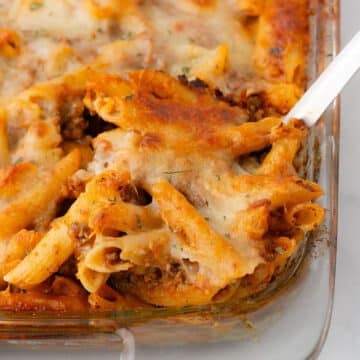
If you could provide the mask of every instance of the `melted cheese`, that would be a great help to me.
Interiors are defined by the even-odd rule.
[[[82,262],[101,239],[128,242],[115,257],[132,256],[138,259],[126,270],[136,276],[158,267],[167,274],[160,285],[154,280],[154,291],[150,291],[146,279],[135,282],[135,293],[143,300],[158,305],[174,305],[208,303],[218,291],[247,275],[256,277],[258,269],[265,265],[269,282],[276,265],[267,259],[277,257],[273,245],[270,211],[288,207],[286,195],[290,188],[301,201],[313,200],[322,193],[316,186],[304,183],[295,177],[287,178],[287,168],[294,171],[291,162],[300,144],[300,137],[280,148],[280,154],[292,145],[292,151],[280,164],[289,163],[280,173],[271,174],[264,180],[257,171],[260,165],[252,153],[276,144],[280,137],[302,132],[296,124],[285,127],[284,133],[275,135],[280,118],[268,117],[257,122],[244,123],[287,109],[297,98],[299,89],[291,81],[291,77],[268,78],[256,70],[253,57],[260,48],[261,55],[276,57],[279,52],[254,40],[259,14],[251,14],[246,20],[235,0],[134,1],[130,0],[0,0],[0,101],[2,105],[0,135],[9,138],[4,163],[12,163],[9,175],[1,179],[4,199],[0,199],[0,213],[5,221],[14,218],[11,205],[16,204],[18,222],[1,234],[11,242],[10,233],[29,226],[47,233],[50,223],[68,226],[68,236],[74,225],[96,229],[94,243],[79,244],[80,238],[71,239],[80,247],[73,252],[80,266],[101,280],[96,287],[83,284],[86,289],[96,291],[107,278],[90,260],[101,261],[101,253]],[[143,219],[134,216],[131,229],[116,229],[106,224],[106,208],[113,216],[123,175],[137,189],[146,189],[154,197],[147,209],[156,217],[154,238],[150,242]],[[62,197],[77,198],[65,215],[57,218],[56,208]],[[290,242],[293,247],[283,257],[283,263],[296,246],[285,224],[284,237],[279,238],[285,250]],[[247,95],[255,91],[264,91],[263,103],[251,107]],[[103,121],[116,125],[117,130],[107,131],[107,125],[91,131],[92,123]],[[181,265],[187,279],[173,278],[172,265]],[[48,250],[46,237],[61,240],[64,236],[53,237],[53,226],[43,240],[43,248]],[[10,283],[26,288],[26,284],[9,275]],[[277,56],[275,65],[281,73],[282,56]],[[21,170],[24,166],[34,167],[34,175]],[[37,281],[43,282],[50,274],[47,269]],[[49,268],[57,271],[59,265],[56,260]],[[165,237],[158,248],[158,232]],[[122,214],[116,218],[129,220],[131,216]],[[7,98],[27,88],[11,101]],[[291,99],[288,85],[295,86]],[[217,88],[232,98],[220,95]],[[266,96],[270,87],[274,95]],[[288,49],[285,36],[283,49]],[[145,67],[144,71],[128,71]],[[114,177],[105,178],[113,170]],[[36,249],[32,254],[36,258],[39,254]],[[25,274],[19,267],[18,276]],[[288,78],[290,84],[282,84]]]
[[[206,66],[217,66],[215,49],[225,45],[228,50],[222,59],[227,75],[220,73],[209,79],[203,79],[214,83],[225,91],[229,90],[228,82],[239,76],[252,72],[253,41],[242,28],[233,0],[213,1],[208,4],[189,1],[172,3],[164,0],[148,1],[122,9],[124,13],[114,15],[111,11],[98,16],[92,11],[88,0],[39,1],[25,0],[8,1],[0,0],[2,28],[14,30],[20,37],[20,54],[14,58],[8,59],[0,56],[0,96],[10,96],[34,84],[69,72],[84,64],[95,63],[106,63],[112,71],[121,72],[125,69],[147,67],[164,70],[175,76],[182,74],[192,77],[201,77],[200,69]],[[111,1],[105,1],[104,4],[111,8]]]
[[[253,240],[245,236],[233,238],[229,236],[238,212],[247,209],[254,199],[245,194],[234,191],[230,193],[224,193],[216,187],[216,183],[231,169],[233,159],[222,154],[210,153],[212,154],[200,153],[183,156],[170,149],[162,148],[161,151],[149,149],[144,150],[139,146],[144,138],[138,133],[131,131],[114,130],[100,135],[95,141],[95,150],[94,160],[89,165],[89,170],[95,174],[100,174],[109,169],[127,169],[135,183],[154,183],[160,179],[165,179],[171,183],[184,194],[217,233],[228,240],[240,254],[247,258],[247,264],[251,273],[258,264],[263,261]],[[184,252],[179,258],[188,258]],[[175,246],[178,255],[179,249]]]
[[[12,3],[8,16],[9,22],[11,22],[16,29],[22,32],[26,32],[43,31],[45,36],[53,39],[64,37],[71,38],[88,37],[97,30],[98,25],[98,21],[93,18],[86,8],[85,1],[72,0],[56,1],[51,0],[31,1],[21,1],[18,0],[6,3]],[[34,3],[39,5],[34,5]]]
[[[251,69],[251,56],[253,48],[251,40],[242,35],[239,30],[240,26],[238,19],[234,16],[235,10],[228,1],[218,2],[213,9],[206,11],[206,17],[199,17],[199,11],[188,11],[188,6],[183,6],[183,2],[176,2],[176,5],[171,4],[167,1],[156,1],[157,6],[153,6],[151,2],[144,6],[144,12],[150,20],[151,28],[154,33],[154,39],[159,67],[164,64],[173,75],[184,73],[184,69],[190,68],[189,73],[196,62],[196,60],[210,50],[215,48],[222,44],[226,44],[229,48],[229,64],[231,68],[243,73]]]

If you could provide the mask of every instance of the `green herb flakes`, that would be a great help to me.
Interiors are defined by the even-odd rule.
[[[17,158],[14,162],[14,164],[18,164],[24,162],[24,158],[22,157]]]
[[[188,170],[182,170],[168,171],[164,171],[163,174],[167,175],[178,174],[191,172],[194,170],[190,169],[186,169]]]
[[[134,35],[133,33],[129,31],[129,33],[128,31],[125,35],[124,33],[121,38],[123,39],[121,40],[128,40],[132,39]]]
[[[43,3],[38,1],[34,1],[30,3],[30,9],[31,11],[35,11],[39,9],[43,6]]]
[[[142,227],[142,222],[140,218],[137,218],[136,225],[138,229],[141,229]]]
[[[278,254],[284,254],[285,252],[285,251],[282,247],[278,246],[280,247],[276,247],[275,250]]]
[[[190,67],[186,66],[183,66],[181,70],[183,75],[188,76],[190,72]]]

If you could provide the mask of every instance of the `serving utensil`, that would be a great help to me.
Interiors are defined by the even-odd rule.
[[[344,87],[360,68],[360,30],[335,58],[305,93],[293,108],[283,119],[283,123],[288,123],[293,118],[302,119],[308,127],[313,126]]]

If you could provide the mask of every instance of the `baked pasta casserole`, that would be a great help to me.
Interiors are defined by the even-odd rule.
[[[305,0],[0,0],[0,309],[15,311],[71,311],[139,309],[147,307],[179,307],[246,298],[266,288],[296,252],[306,233],[322,223],[325,209],[313,201],[324,193],[318,185],[300,177],[298,155],[306,142],[307,129],[299,118],[285,125],[280,120],[297,101],[304,91],[308,42],[309,3]]]

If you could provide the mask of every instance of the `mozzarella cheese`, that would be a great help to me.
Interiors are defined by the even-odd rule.
[[[100,2],[98,14],[94,10],[95,2],[88,0],[18,0],[14,1],[0,0],[2,28],[14,30],[20,36],[20,53],[10,59],[0,55],[0,97],[8,97],[36,83],[56,77],[73,70],[84,64],[95,63],[106,63],[112,71],[122,72],[126,68],[149,67],[166,71],[175,76],[183,74],[189,77],[202,77],[201,69],[205,67],[213,67],[214,77],[205,79],[227,91],[230,78],[251,73],[252,65],[253,40],[242,27],[235,3],[231,0],[213,1],[207,6],[194,1],[172,2],[161,0],[140,2],[129,2],[134,5],[126,7],[124,3],[109,0]],[[113,13],[109,9],[115,4],[125,13]],[[227,49],[226,53],[215,53],[220,46]],[[217,68],[222,61],[226,77]]]

